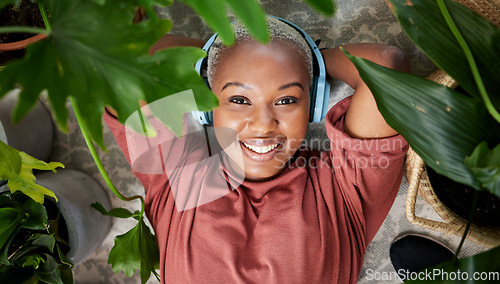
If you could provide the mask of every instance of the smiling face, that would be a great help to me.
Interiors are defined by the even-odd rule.
[[[224,146],[236,142],[236,147],[230,147],[225,150],[229,157],[236,161],[243,155],[245,179],[250,180],[265,180],[277,175],[284,167],[299,147],[305,136],[308,124],[309,114],[309,97],[310,79],[307,65],[297,48],[276,39],[265,46],[251,40],[236,44],[223,54],[215,73],[212,85],[212,89],[219,99],[219,106],[213,112],[213,122],[219,143]],[[233,129],[237,134],[236,141],[227,141],[227,137],[217,132],[218,127]]]

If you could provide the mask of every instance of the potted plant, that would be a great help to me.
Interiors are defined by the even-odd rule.
[[[0,282],[5,283],[35,283],[39,281],[43,283],[72,283],[72,275],[71,270],[74,266],[65,255],[68,250],[68,244],[62,235],[67,234],[64,230],[64,225],[61,221],[61,217],[54,204],[50,202],[44,205],[36,202],[20,192],[12,193],[7,191],[0,194],[0,221],[2,225],[2,232],[0,242],[1,253],[0,268]]]
[[[139,100],[151,102],[169,95],[191,89],[195,95],[198,111],[208,111],[217,105],[217,100],[194,69],[194,63],[206,54],[198,48],[187,47],[171,48],[149,54],[149,48],[171,29],[172,23],[165,19],[158,19],[154,11],[154,6],[169,6],[172,0],[137,1],[133,0],[35,0],[42,12],[45,28],[0,27],[0,33],[15,32],[27,32],[40,34],[43,39],[26,47],[27,56],[21,60],[12,62],[0,70],[0,98],[15,87],[21,87],[20,99],[12,115],[14,122],[19,122],[31,109],[43,90],[47,90],[47,97],[60,129],[65,130],[68,116],[66,101],[68,97],[91,153],[109,188],[122,200],[140,199],[142,203],[141,211],[131,212],[120,208],[107,211],[97,203],[93,207],[110,216],[138,219],[137,225],[128,232],[115,238],[115,245],[109,255],[109,262],[115,272],[123,270],[129,277],[136,269],[141,269],[141,280],[144,284],[155,270],[158,253],[154,237],[144,222],[144,202],[141,196],[125,197],[114,187],[96,153],[94,142],[105,150],[102,134],[102,115],[106,104],[118,112],[118,120],[124,123],[129,116],[139,109]],[[256,0],[236,0],[214,1],[184,0],[182,2],[191,6],[223,40],[227,44],[234,43],[234,36],[227,13],[228,6],[258,40],[265,43],[268,39],[264,11]],[[328,15],[332,15],[335,9],[333,0],[303,0]],[[133,24],[132,19],[139,3],[143,4],[148,20]],[[172,108],[174,120],[163,122],[173,130],[179,129],[183,114]],[[0,1],[0,9],[9,3],[17,3],[17,0]]]
[[[0,141],[0,169],[0,179],[7,181],[0,188],[0,282],[5,283],[36,283],[40,281],[46,283],[72,283],[72,268],[97,248],[110,230],[112,220],[108,217],[103,217],[89,205],[97,199],[109,208],[110,204],[109,199],[104,190],[96,181],[86,174],[73,170],[60,170],[58,174],[52,173],[37,173],[36,179],[31,170],[55,170],[63,165],[59,163],[45,163],[15,149]]]
[[[407,140],[415,153],[410,155],[410,159],[416,157],[439,174],[476,189],[473,199],[473,208],[477,205],[479,191],[486,191],[496,196],[500,196],[500,116],[498,112],[500,101],[498,96],[497,85],[500,80],[500,74],[497,64],[500,60],[500,47],[498,43],[500,32],[498,28],[499,10],[492,1],[475,1],[485,17],[492,20],[495,25],[456,2],[445,0],[414,0],[410,1],[396,0],[387,0],[389,6],[412,41],[441,69],[440,74],[432,74],[434,81],[442,82],[446,86],[412,75],[389,70],[365,60],[348,55],[375,96],[379,108],[388,123]],[[457,261],[456,257],[450,262],[439,267],[449,271],[465,271],[471,273],[478,271],[499,271],[497,260],[500,254],[498,232],[494,232],[493,241],[488,244],[493,250]],[[460,251],[466,236],[471,236],[470,230],[475,210],[471,209],[467,225],[462,228],[463,237],[456,254]],[[420,176],[425,172],[422,166],[412,168],[410,175]],[[455,79],[462,91],[453,90]],[[470,6],[475,6],[468,1],[459,1]],[[490,8],[494,16],[487,17]]]

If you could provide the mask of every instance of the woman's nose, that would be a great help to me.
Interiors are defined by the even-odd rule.
[[[270,109],[266,107],[256,109],[253,113],[252,118],[249,123],[249,128],[253,131],[264,134],[271,132],[275,129],[278,123],[277,118],[276,120],[274,113]]]

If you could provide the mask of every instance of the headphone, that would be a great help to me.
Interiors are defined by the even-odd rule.
[[[308,34],[296,25],[284,19],[274,16],[269,16],[277,19],[287,24],[299,32],[307,42],[312,51],[313,63],[313,72],[312,85],[310,89],[310,99],[309,122],[319,122],[325,117],[328,110],[328,103],[330,92],[330,85],[325,78],[327,74],[324,61],[319,49],[316,44]],[[211,124],[213,120],[212,112],[192,111],[194,119],[204,125]],[[207,65],[207,56],[197,61],[195,68],[200,75]],[[218,34],[216,32],[205,44],[202,49],[208,53]],[[205,82],[209,87],[207,78],[203,77]]]

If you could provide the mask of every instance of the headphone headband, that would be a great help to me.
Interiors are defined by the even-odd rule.
[[[277,19],[287,24],[296,30],[305,39],[311,50],[313,57],[313,73],[312,84],[310,92],[310,122],[319,122],[325,117],[328,110],[328,103],[330,92],[330,84],[326,81],[327,74],[324,61],[320,51],[316,44],[308,34],[296,25],[282,18],[274,16],[269,16]],[[202,124],[212,124],[212,112],[193,111],[192,114],[195,120],[199,121]],[[218,35],[217,33],[214,33],[205,44],[202,49],[208,53]],[[202,70],[207,64],[207,56],[196,62],[195,67],[196,70],[200,75]],[[204,79],[208,87],[207,78]]]

